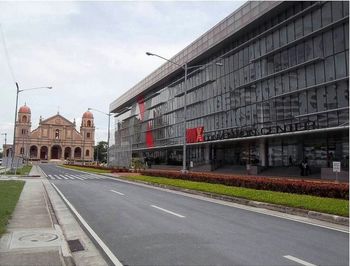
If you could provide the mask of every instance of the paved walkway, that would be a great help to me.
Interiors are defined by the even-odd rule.
[[[43,178],[43,174],[39,166],[34,165],[29,175],[30,177],[21,178],[13,177],[2,180],[8,180],[12,179],[25,181],[25,185],[11,219],[7,227],[7,232],[0,239],[0,266],[18,265],[25,266],[69,266],[73,265],[96,266],[108,265],[100,253],[80,226],[70,211],[47,179]],[[71,240],[79,240],[85,249],[78,252],[71,253],[67,241]]]
[[[63,237],[57,229],[54,224],[47,206],[47,198],[43,184],[41,179],[29,179],[24,182],[26,182],[10,222],[7,228],[7,232],[0,240],[0,265],[65,265],[61,250],[62,241]],[[31,174],[36,175],[37,169],[34,167]]]

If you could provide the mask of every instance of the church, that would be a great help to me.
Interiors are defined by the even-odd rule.
[[[46,119],[40,117],[39,126],[32,131],[31,128],[31,111],[29,107],[25,105],[19,108],[16,124],[16,135],[14,143],[14,152],[15,157],[19,157],[33,161],[42,161],[46,162],[52,160],[64,160],[74,162],[92,162],[94,159],[94,139],[95,131],[93,114],[88,110],[83,114],[80,128],[80,132],[76,130],[76,124],[74,119],[73,123],[58,113]],[[11,156],[12,146],[8,144],[4,149],[4,156]]]

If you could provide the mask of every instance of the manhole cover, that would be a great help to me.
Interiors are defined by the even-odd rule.
[[[30,233],[25,235],[24,235],[19,238],[19,241],[34,242],[50,242],[55,240],[59,238],[58,237],[56,234],[48,233]]]

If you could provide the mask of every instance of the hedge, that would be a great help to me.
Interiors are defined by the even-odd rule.
[[[318,181],[306,180],[301,180],[285,178],[275,178],[251,176],[242,176],[201,172],[193,172],[183,173],[176,171],[143,170],[139,172],[144,175],[159,177],[163,177],[210,183],[221,184],[230,186],[250,188],[260,190],[266,190],[300,194],[324,197],[345,199],[349,199],[349,183],[339,183]]]
[[[121,168],[107,167],[100,166],[88,165],[71,164],[66,164],[69,166],[75,166],[79,167],[95,169],[106,170],[110,170],[111,172],[111,173],[128,172],[129,172],[129,170],[125,168]]]

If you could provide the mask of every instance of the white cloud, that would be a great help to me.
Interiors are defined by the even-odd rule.
[[[156,58],[145,56],[146,51],[154,52],[170,58],[235,9],[239,4],[231,2],[145,2],[0,2],[0,22],[5,32],[9,54],[16,78],[22,89],[40,86],[54,86],[52,91],[41,91],[21,92],[19,100],[19,106],[27,102],[32,111],[32,129],[37,126],[40,115],[46,118],[57,113],[58,105],[60,113],[71,121],[75,118],[79,129],[82,115],[89,106],[107,112],[110,103],[165,62]],[[14,119],[15,99],[15,86],[6,63],[4,49],[0,45],[0,73],[2,73],[0,81],[0,108],[2,114],[0,118],[0,133],[8,132],[8,142],[12,141],[12,130],[11,123]],[[95,114],[95,125],[101,129],[98,134],[103,139],[107,139],[107,131],[101,128],[107,128],[107,120],[104,115]],[[115,128],[112,120],[111,129]]]

